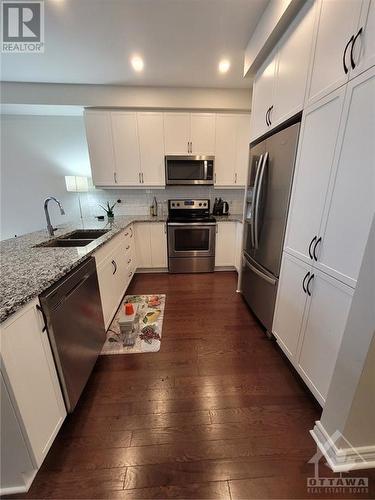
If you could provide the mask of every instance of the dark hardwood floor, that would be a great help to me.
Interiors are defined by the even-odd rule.
[[[128,293],[166,293],[167,297],[161,349],[159,353],[109,356],[100,357],[74,414],[67,418],[28,494],[18,498],[107,498],[120,499],[183,498],[248,499],[269,498],[372,498],[374,491],[364,494],[307,493],[306,478],[313,476],[314,467],[306,462],[317,452],[309,432],[320,415],[320,408],[308,392],[274,342],[269,341],[236,290],[237,274],[230,272],[200,275],[143,274],[135,276]],[[322,463],[321,474],[333,476]],[[354,475],[368,475],[360,472]]]

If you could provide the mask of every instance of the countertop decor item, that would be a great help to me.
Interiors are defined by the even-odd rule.
[[[141,353],[150,352],[159,352],[161,345],[161,341],[163,321],[166,295],[161,294],[155,295],[129,295],[125,296],[107,332],[107,338],[100,355]],[[136,314],[133,324],[132,332],[124,332],[121,323],[124,317],[124,305],[134,303]],[[131,345],[128,341],[131,335]]]
[[[115,202],[112,206],[107,200],[106,206],[104,206],[100,205],[101,208],[106,212],[108,219],[113,219],[114,217],[114,212],[113,210],[116,204],[118,204]]]

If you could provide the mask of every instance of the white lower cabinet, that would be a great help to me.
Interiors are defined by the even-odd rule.
[[[291,361],[295,360],[305,307],[306,301],[306,294],[303,288],[304,280],[308,272],[311,271],[311,266],[296,258],[284,252],[280,274],[279,284],[272,331],[281,347],[287,356]]]
[[[235,262],[234,264],[238,273],[240,272],[242,259],[242,251],[243,229],[243,223],[241,222],[236,222],[236,237],[235,258]]]
[[[142,222],[135,225],[136,248],[137,262],[137,268],[167,268],[167,249],[166,226],[165,222],[156,222],[146,223]]]
[[[215,266],[235,266],[236,242],[237,238],[236,231],[236,222],[228,221],[229,222],[223,221],[225,222],[218,222],[217,225],[216,241],[215,256]]]
[[[298,368],[300,373],[311,389],[314,394],[321,403],[325,401],[345,327],[351,303],[354,290],[335,279],[315,269],[310,285],[311,297],[302,332],[299,351]]]
[[[344,331],[354,290],[341,282],[310,265],[284,252],[283,257],[272,331],[281,347],[320,403],[324,404]]]
[[[105,326],[106,330],[110,324],[129,283],[136,269],[134,227],[130,226],[97,251],[94,255],[96,260],[98,278]]]
[[[41,315],[37,310],[38,300],[34,299],[1,325],[1,352],[2,370],[9,393],[31,456],[35,464],[35,468],[39,468],[46,456],[66,416],[66,411],[51,350],[47,333],[43,330],[44,326]]]

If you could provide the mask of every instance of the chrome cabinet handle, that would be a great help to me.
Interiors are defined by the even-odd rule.
[[[130,272],[128,276],[129,277],[131,277],[133,274],[133,272]]]
[[[134,237],[133,236],[133,230],[131,226],[129,229],[131,233],[130,238]]]
[[[139,182],[141,185],[141,174],[139,171]]]
[[[111,262],[114,267],[113,274],[112,272],[113,276],[116,272],[117,270],[117,265],[115,261],[116,260],[112,260],[112,262]]]
[[[126,250],[130,249],[130,245],[127,245],[126,248]]]
[[[132,259],[128,259],[127,263],[130,264]]]
[[[271,116],[272,111],[274,106],[272,105],[269,109],[268,117],[269,125],[270,126],[272,125]]]
[[[214,175],[214,183],[218,182],[217,181],[216,172]]]
[[[141,175],[142,179],[142,184],[144,184],[144,175],[142,171]]]
[[[129,234],[129,232],[125,232],[125,236],[128,236]]]
[[[237,182],[237,173],[235,173],[235,185]]]
[[[114,174],[114,181],[117,185],[117,175],[115,171]]]

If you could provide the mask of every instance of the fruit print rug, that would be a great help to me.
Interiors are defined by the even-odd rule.
[[[150,352],[156,352],[160,350],[165,303],[166,295],[162,294],[156,295],[126,295],[122,301],[120,306],[107,332],[107,338],[100,355],[143,353]],[[125,306],[126,303],[138,304],[137,316],[134,322],[133,330],[135,337],[135,342],[133,346],[124,345],[124,336],[121,334],[118,319]]]

